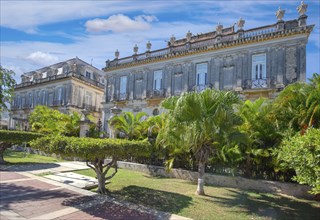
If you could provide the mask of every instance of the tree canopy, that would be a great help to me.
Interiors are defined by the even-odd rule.
[[[205,165],[208,161],[210,156],[214,155],[218,148],[223,146],[227,142],[227,137],[231,138],[235,131],[235,125],[240,125],[241,119],[234,113],[234,105],[240,102],[238,96],[232,92],[213,90],[215,89],[207,89],[199,93],[193,92],[184,94],[178,98],[170,98],[164,101],[163,107],[167,108],[169,116],[163,129],[161,130],[157,138],[158,144],[173,148],[174,151],[191,151],[199,164],[199,174],[197,194],[204,195],[204,187],[203,177],[205,169]]]
[[[16,83],[13,77],[14,77],[15,73],[11,70],[10,70],[3,68],[0,64],[0,113],[9,108],[8,107],[7,105],[11,102],[13,94],[14,88],[14,86]]]
[[[280,149],[278,151],[278,158],[283,168],[290,168],[295,170],[296,175],[293,179],[302,184],[307,184],[312,187],[311,192],[315,194],[320,194],[320,129],[310,128],[312,129],[308,129],[304,135],[298,133],[293,137],[285,139],[282,144]]]
[[[125,138],[129,139],[130,140],[135,140],[142,139],[146,137],[146,126],[145,119],[147,115],[145,112],[139,112],[135,115],[131,112],[123,112],[121,115],[112,117],[109,122],[110,126],[114,127],[114,128],[119,135],[123,134]]]
[[[3,158],[4,151],[8,148],[9,148],[14,144],[28,143],[30,141],[38,138],[43,137],[43,135],[38,133],[22,131],[1,130],[0,130],[0,164],[5,162]]]
[[[29,117],[29,122],[33,131],[34,131],[46,134],[66,135],[69,136],[79,136],[79,127],[80,115],[76,112],[69,114],[64,114],[57,110],[52,109],[46,106],[37,105]]]
[[[146,141],[131,141],[123,139],[105,139],[87,138],[83,138],[60,136],[48,136],[35,140],[30,143],[32,147],[49,153],[53,153],[69,157],[75,157],[86,160],[88,166],[94,170],[97,176],[99,187],[98,193],[104,194],[108,193],[105,187],[106,180],[111,179],[117,172],[117,161],[121,159],[125,158],[129,155],[136,156],[150,156],[150,144]],[[106,176],[111,167],[114,167],[114,171],[112,175]],[[111,162],[105,163],[105,158],[111,158]]]

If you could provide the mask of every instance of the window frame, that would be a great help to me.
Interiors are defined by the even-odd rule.
[[[161,69],[157,69],[159,70],[154,70],[153,75],[153,90],[156,91],[160,91],[162,89],[163,85],[162,86],[163,82],[162,84],[163,80],[163,70]],[[160,84],[159,82],[160,80]]]
[[[266,67],[267,62],[267,58],[266,53],[256,53],[258,54],[253,54],[251,58],[252,58],[252,66],[251,79],[254,80],[259,80],[266,79],[267,77],[267,72],[266,74],[267,65]],[[263,55],[263,60],[258,60],[259,57],[262,57]]]
[[[196,69],[195,67],[196,75],[195,73],[196,79],[196,86],[198,91],[201,91],[205,89],[207,84],[208,84],[208,62],[199,62],[201,63],[196,63]],[[197,67],[201,67],[201,65],[205,65],[207,67],[202,69],[206,69],[206,71],[204,72],[199,71],[200,68]]]

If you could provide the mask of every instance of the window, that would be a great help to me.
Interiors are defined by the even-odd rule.
[[[92,104],[92,93],[88,92],[86,92],[85,100],[85,104],[91,106]]]
[[[61,67],[57,69],[57,75],[63,74],[62,73],[63,68]]]
[[[86,71],[86,77],[90,79],[91,79],[92,74],[90,73],[92,72]]]
[[[57,96],[57,100],[60,101],[62,100],[62,89],[63,89],[61,86],[59,89],[58,87]]]
[[[207,74],[208,64],[206,63],[198,63],[200,64],[196,64],[196,82],[197,90],[199,91],[203,91],[201,90],[205,89],[207,78]]]
[[[266,54],[258,54],[252,56],[252,88],[263,88],[267,87],[266,80]]]
[[[37,97],[36,101],[36,105],[40,104],[40,91],[37,91],[37,96],[35,97]]]
[[[162,87],[162,70],[158,70],[154,71],[154,76],[153,89],[156,90],[160,90]]]
[[[28,102],[30,108],[31,106],[32,108],[33,98],[32,93],[29,93],[28,101],[29,103]]]
[[[51,106],[55,103],[53,103],[54,99],[53,101],[54,95],[53,93],[49,93],[48,98],[48,102],[47,106]]]
[[[46,105],[46,91],[42,91],[42,96],[41,105]]]
[[[21,96],[18,95],[17,98],[17,105],[20,109],[21,107]]]
[[[127,76],[123,76],[121,77],[120,78],[120,99],[122,100],[126,99],[127,87]]]
[[[256,55],[253,55],[252,58],[252,80],[263,79],[267,78],[266,77],[266,54],[260,54]]]

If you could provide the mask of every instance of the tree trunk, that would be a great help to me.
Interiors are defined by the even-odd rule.
[[[249,178],[252,177],[251,161],[251,159],[249,155],[247,155],[245,167],[245,176]]]
[[[98,170],[96,170],[97,177],[98,181],[98,192],[101,194],[106,194],[107,192],[105,185],[106,184],[106,180],[104,174]]]
[[[6,149],[11,147],[11,145],[6,143],[0,143],[0,164],[5,164],[6,162],[4,160],[4,152]]]
[[[204,190],[204,181],[203,177],[205,172],[205,163],[203,162],[199,162],[198,173],[199,174],[198,179],[198,184],[196,194],[201,195],[205,195]]]

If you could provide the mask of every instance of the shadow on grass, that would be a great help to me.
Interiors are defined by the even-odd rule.
[[[246,191],[239,191],[228,189],[230,196],[228,197],[211,196],[209,195],[202,198],[205,200],[211,202],[213,202],[225,207],[238,207],[240,211],[236,211],[230,210],[230,212],[239,212],[257,216],[270,219],[319,219],[320,207],[312,206],[311,204],[279,195],[251,193]]]
[[[191,197],[175,193],[152,189],[143,187],[135,186],[128,186],[120,190],[110,192],[110,196],[123,200],[137,204],[139,204],[153,208],[160,211],[168,212],[173,213],[177,213],[184,208],[185,208],[192,204],[192,199]]]

